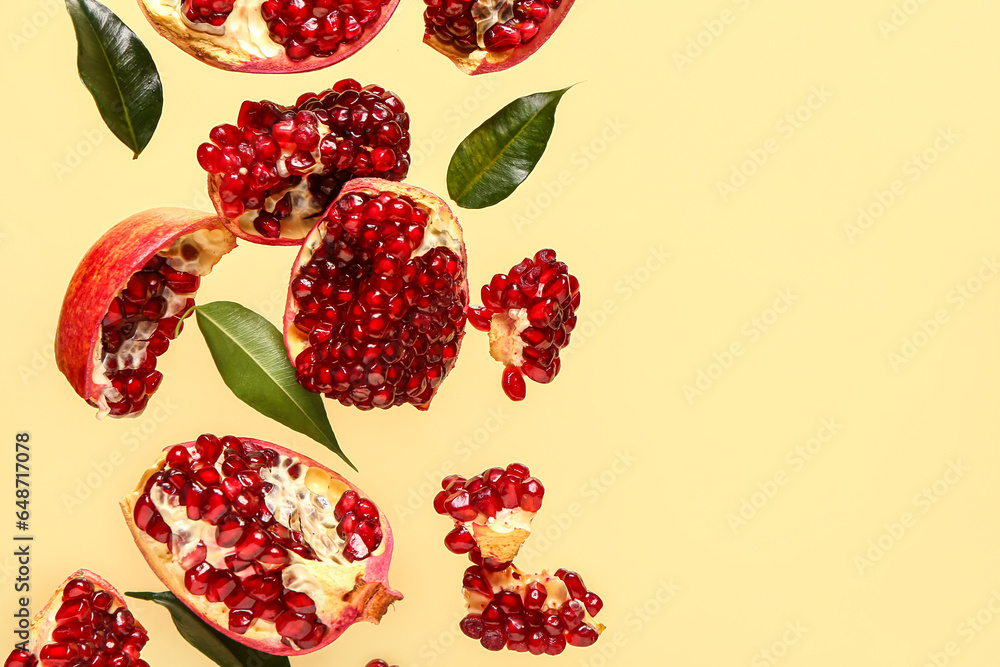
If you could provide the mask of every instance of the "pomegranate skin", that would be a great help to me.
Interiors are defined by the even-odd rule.
[[[367,45],[382,29],[393,14],[400,0],[391,0],[383,7],[380,17],[368,27],[359,39],[325,58],[309,57],[301,61],[294,61],[288,58],[283,49],[275,55],[267,57],[219,44],[212,35],[191,29],[181,20],[166,20],[151,10],[147,0],[136,0],[142,12],[155,31],[186,53],[204,63],[220,69],[238,72],[266,74],[296,73],[316,70],[333,65],[349,57]],[[237,0],[238,3],[257,4],[259,9],[259,3],[251,3],[247,0]]]
[[[94,381],[95,362],[94,355],[95,347],[101,343],[101,323],[111,303],[130,277],[158,252],[169,247],[178,239],[201,230],[218,230],[223,234],[227,253],[236,246],[235,237],[227,231],[222,220],[212,214],[180,208],[156,208],[132,215],[111,228],[87,251],[70,280],[60,314],[55,341],[55,355],[57,366],[69,381],[76,393],[93,405],[97,404],[104,386]]]
[[[509,51],[494,52],[478,49],[469,53],[462,51],[443,41],[433,34],[425,34],[423,42],[451,60],[458,69],[468,75],[486,74],[503,71],[520,64],[540,49],[556,30],[565,18],[575,0],[563,0],[562,4],[553,10],[540,25],[537,33],[531,41]]]
[[[378,624],[388,607],[403,596],[388,586],[388,572],[393,550],[393,536],[388,520],[380,510],[380,523],[383,533],[382,552],[364,560],[363,572],[354,580],[353,587],[330,591],[343,603],[336,615],[325,615],[322,608],[318,612],[320,619],[329,629],[320,644],[308,649],[295,648],[282,643],[276,631],[264,637],[251,636],[251,632],[241,635],[230,630],[227,625],[216,621],[208,608],[210,604],[205,598],[193,596],[186,588],[184,582],[184,570],[171,553],[168,547],[155,541],[136,525],[134,518],[135,502],[142,495],[147,479],[164,466],[171,446],[166,448],[156,462],[144,472],[134,490],[124,497],[119,504],[127,525],[139,550],[154,573],[170,591],[204,621],[229,638],[249,647],[274,655],[302,655],[316,651],[330,644],[355,622],[366,621]],[[365,495],[358,487],[342,476],[307,456],[272,443],[247,437],[238,437],[242,441],[259,447],[272,449],[280,455],[297,458],[303,466],[319,469],[360,495]],[[195,441],[179,444],[186,448],[194,447]],[[227,612],[222,612],[219,618],[224,619]]]
[[[116,605],[121,608],[127,608],[125,599],[110,583],[92,571],[81,568],[70,575],[56,588],[52,596],[33,618],[29,627],[29,636],[25,645],[27,651],[37,658],[44,645],[51,641],[50,634],[55,625],[53,615],[63,601],[63,595],[64,589],[69,582],[75,579],[82,578],[91,582],[98,589],[105,591],[110,594],[113,600],[112,606]],[[41,667],[41,662],[36,662],[37,667]]]
[[[298,311],[292,286],[302,267],[311,260],[315,248],[322,244],[325,231],[324,214],[317,222],[302,242],[302,247],[292,267],[283,322],[284,341],[291,365],[295,367],[297,357],[306,347],[307,337],[295,326],[294,321]],[[436,195],[424,189],[402,182],[397,182],[374,178],[359,178],[347,182],[329,208],[335,206],[339,200],[353,193],[370,194],[378,192],[389,192],[407,197],[430,208],[434,216],[462,231],[458,221],[446,203]],[[463,266],[468,267],[467,251],[463,240],[460,259]],[[459,290],[467,295],[469,290],[467,270]],[[456,360],[461,350],[464,331],[456,339]],[[434,394],[425,403],[414,406],[423,411],[428,409]],[[447,372],[442,380],[447,377]]]

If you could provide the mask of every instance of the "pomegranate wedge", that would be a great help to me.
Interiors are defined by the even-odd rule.
[[[88,250],[72,276],[62,305],[55,342],[56,363],[77,393],[98,410],[98,416],[139,416],[163,379],[156,362],[182,328],[183,318],[191,312],[201,277],[208,275],[220,258],[234,248],[237,240],[214,215],[183,209],[159,207],[132,216],[115,225]]]

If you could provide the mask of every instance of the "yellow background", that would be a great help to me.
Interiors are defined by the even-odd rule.
[[[328,404],[338,438],[363,472],[353,476],[393,521],[397,550],[390,581],[407,596],[376,626],[355,627],[328,649],[293,661],[297,665],[360,665],[379,656],[404,667],[518,664],[537,660],[508,652],[489,654],[457,631],[463,562],[440,545],[448,524],[429,507],[434,483],[453,469],[468,474],[519,459],[546,483],[547,496],[522,566],[577,569],[607,603],[600,617],[610,629],[595,647],[537,661],[595,667],[606,665],[995,665],[1000,651],[1000,561],[997,423],[1000,317],[997,134],[1000,4],[986,0],[850,0],[834,3],[758,0],[673,3],[578,1],[554,39],[525,64],[489,78],[468,78],[420,42],[422,2],[407,0],[375,42],[347,61],[319,72],[285,76],[237,75],[203,66],[154,34],[132,0],[107,1],[147,44],[162,74],[166,100],[160,128],[139,161],[107,133],[75,70],[75,35],[60,2],[18,0],[3,11],[3,213],[0,217],[0,263],[3,273],[3,438],[32,433],[33,608],[74,567],[94,568],[123,590],[162,590],[135,550],[115,503],[162,447],[207,432],[249,435],[289,445],[344,470],[323,448],[250,410],[224,387],[193,322],[161,363],[167,379],[140,420],[98,422],[54,367],[51,342],[66,281],[86,248],[109,226],[133,212],[159,205],[209,207],[194,152],[213,125],[234,120],[242,99],[286,101],[349,76],[399,92],[412,115],[413,182],[444,195],[446,163],[459,140],[516,96],[578,84],[563,100],[549,150],[526,184],[491,210],[463,211],[473,289],[537,249],[553,246],[581,280],[584,297],[578,332],[555,384],[528,386],[529,400],[513,405],[502,395],[484,335],[470,330],[459,364],[426,415],[408,408],[367,414]],[[242,244],[205,280],[198,301],[236,300],[279,322],[293,249]],[[177,637],[164,610],[136,601],[132,606],[153,637],[143,656],[154,666],[180,660],[208,664]],[[12,548],[0,547],[0,631],[5,642],[14,605]],[[12,448],[0,492],[0,543],[13,534]]]

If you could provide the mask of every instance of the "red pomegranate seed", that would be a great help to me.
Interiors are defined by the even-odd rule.
[[[313,630],[313,622],[307,617],[295,613],[291,611],[285,611],[276,619],[275,624],[277,631],[282,636],[294,640],[298,640],[307,636]]]
[[[513,401],[522,401],[526,396],[526,384],[522,373],[520,369],[514,366],[506,366],[503,372],[502,379],[502,387],[506,395]]]
[[[260,528],[255,526],[250,526],[244,533],[235,546],[235,554],[244,561],[251,561],[255,559],[264,552],[270,541],[266,533]]]
[[[282,601],[286,607],[297,614],[306,615],[314,613],[316,609],[315,603],[311,597],[304,593],[295,591],[288,591],[282,597]]]
[[[446,510],[455,520],[464,522],[473,520],[477,517],[479,513],[477,509],[473,507],[470,494],[464,490],[456,491],[444,504]]]
[[[506,646],[506,640],[499,628],[491,628],[484,631],[484,633],[480,640],[481,645],[488,650],[493,651],[500,651]]]
[[[210,574],[207,590],[205,594],[207,599],[211,602],[223,602],[239,585],[235,577],[231,572],[223,570],[216,570]]]
[[[232,609],[229,614],[228,626],[229,630],[238,634],[245,634],[255,619],[252,611],[244,609]]]
[[[521,509],[531,512],[537,512],[541,506],[544,493],[544,488],[539,480],[533,477],[529,477],[522,481],[521,486],[522,495],[520,505]]]
[[[189,592],[195,595],[203,595],[207,592],[209,580],[215,569],[206,562],[203,562],[186,571],[185,576],[185,586]]]
[[[603,607],[603,601],[598,595],[592,592],[587,592],[582,598],[588,613],[592,616],[596,616]]]
[[[217,525],[225,515],[229,513],[230,505],[221,489],[215,487],[206,489],[203,494],[200,509],[203,520],[213,525]]]
[[[459,625],[465,635],[473,639],[480,639],[483,635],[485,631],[485,627],[478,615],[471,614],[462,619]]]
[[[465,554],[475,548],[476,543],[471,533],[462,526],[458,526],[445,536],[445,544],[449,551],[458,554]]]
[[[586,624],[584,624],[569,632],[565,640],[573,646],[584,647],[594,644],[598,639],[599,635],[596,629]]]

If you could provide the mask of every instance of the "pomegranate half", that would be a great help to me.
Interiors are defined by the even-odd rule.
[[[505,365],[500,384],[510,400],[522,401],[526,394],[525,377],[542,384],[552,382],[561,368],[560,351],[568,345],[577,321],[576,311],[581,301],[579,281],[569,273],[565,263],[557,261],[555,250],[545,249],[515,265],[508,274],[497,274],[480,290],[484,306],[470,308],[468,314],[469,323],[478,330],[489,333],[491,357]]]
[[[158,33],[198,60],[222,69],[254,73],[284,73],[309,71],[329,66],[347,58],[369,43],[385,25],[399,4],[398,0],[138,0],[143,14]]]
[[[6,659],[3,667],[34,667],[40,663],[45,667],[148,667],[148,663],[139,656],[148,640],[148,633],[127,608],[125,601],[118,591],[102,578],[86,569],[80,569],[68,577],[31,622],[27,639],[19,643]]]
[[[156,369],[157,361],[181,329],[183,320],[191,311],[201,277],[208,275],[221,257],[236,247],[236,239],[215,215],[179,208],[157,208],[130,216],[110,229],[87,251],[70,280],[61,310],[55,342],[56,363],[80,397],[98,408],[98,416],[139,416],[162,380],[162,373]]]
[[[357,620],[378,623],[390,604],[403,597],[388,586],[387,576],[393,548],[392,534],[387,518],[363,492],[342,476],[307,457],[277,445],[253,439],[204,434],[195,441],[172,446],[143,474],[136,488],[120,502],[125,519],[144,558],[163,583],[198,616],[229,637],[255,649],[280,656],[310,653],[332,642]]]
[[[220,215],[225,218],[232,232],[243,239],[270,245],[298,245],[349,179],[371,176],[397,181],[406,177],[409,166],[409,117],[398,95],[374,84],[363,87],[354,79],[343,79],[321,93],[305,93],[291,106],[281,106],[267,100],[243,102],[236,125],[222,124],[210,130],[211,143],[203,143],[197,150],[198,163],[208,174],[209,193]]]
[[[562,22],[575,0],[424,0],[426,7],[424,14],[425,28],[424,43],[446,56],[464,73],[472,75],[502,71],[522,62],[536,52],[551,36]]]
[[[347,183],[338,197],[309,233],[293,266],[284,321],[284,341],[299,383],[308,390],[365,410],[409,404],[425,410],[446,376],[454,367],[465,329],[468,300],[467,261],[460,225],[444,201],[431,193],[411,185],[378,179],[357,179]]]

